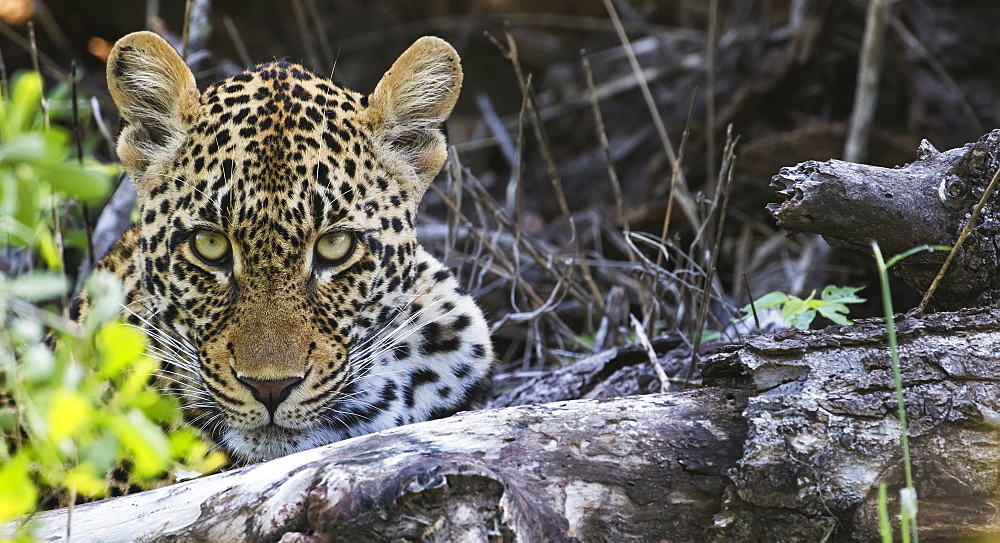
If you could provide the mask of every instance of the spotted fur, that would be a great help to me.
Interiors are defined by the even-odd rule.
[[[199,92],[190,70],[172,48],[154,33],[139,32],[120,39],[108,59],[108,85],[125,123],[118,144],[119,157],[137,187],[141,202],[139,219],[98,265],[123,279],[128,297],[127,319],[151,333],[153,353],[164,361],[157,385],[180,398],[188,420],[223,445],[239,461],[259,461],[394,426],[445,416],[481,405],[487,397],[492,350],[483,314],[448,271],[417,244],[414,221],[420,199],[447,157],[441,125],[454,106],[463,79],[458,55],[445,41],[425,36],[403,53],[369,96],[346,90],[296,64],[280,61],[259,65]],[[231,245],[229,260],[209,263],[192,247],[195,231],[222,233]],[[331,232],[348,232],[355,246],[346,261],[329,263],[317,255],[316,240]],[[85,301],[73,310],[76,317],[87,310]]]

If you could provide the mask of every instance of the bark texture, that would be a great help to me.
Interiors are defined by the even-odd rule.
[[[973,143],[941,153],[925,140],[921,145],[916,161],[901,168],[892,169],[834,160],[823,162],[808,161],[791,168],[783,168],[771,181],[782,201],[768,205],[769,211],[789,233],[806,232],[821,234],[831,245],[850,248],[870,253],[869,241],[877,240],[884,255],[893,255],[921,245],[953,245],[1000,165],[1000,130],[994,130]],[[985,306],[1000,302],[1000,249],[997,244],[1000,227],[998,203],[991,198],[982,211],[972,234],[966,240],[931,301],[937,308],[955,310],[965,307]],[[945,253],[915,255],[899,264],[900,274],[906,282],[921,292],[926,291],[944,261]]]
[[[744,453],[731,473],[730,491],[712,534],[724,541],[877,541],[877,493],[879,482],[889,487],[890,511],[898,512],[898,489],[904,485],[896,401],[883,321],[874,319],[851,326],[750,338],[744,348],[712,358],[703,369],[707,381],[746,389],[751,394],[744,414],[749,425]],[[984,309],[899,319],[900,355],[915,485],[919,499],[920,541],[968,540],[979,536],[993,541],[1000,536],[1000,387],[995,372],[1000,350],[999,309]]]
[[[851,326],[750,338],[745,346],[709,357],[702,369],[708,387],[692,391],[606,400],[582,400],[482,411],[365,436],[250,467],[141,494],[80,506],[73,513],[74,541],[407,541],[876,541],[878,483],[889,485],[890,511],[898,511],[898,490],[903,484],[898,421],[883,322],[874,319]],[[903,376],[922,542],[1000,538],[1000,388],[995,369],[1000,351],[1000,310],[983,309],[899,319]],[[42,514],[38,534],[46,541],[65,537],[66,511]]]
[[[450,419],[408,426],[335,444],[234,471],[157,490],[77,507],[73,514],[73,541],[403,541],[642,541],[657,533],[685,541],[699,537],[717,512],[727,484],[727,472],[741,455],[745,426],[740,416],[746,398],[741,392],[712,389],[673,395],[644,396],[610,401],[584,400],[470,413]],[[43,514],[37,535],[44,540],[65,540],[66,511]]]

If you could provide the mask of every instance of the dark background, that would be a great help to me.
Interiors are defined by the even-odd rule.
[[[597,0],[352,1],[344,0],[219,0],[197,3],[208,9],[197,17],[189,58],[202,87],[256,62],[287,57],[356,90],[369,92],[389,65],[414,39],[431,33],[449,40],[462,56],[466,85],[447,130],[463,164],[499,201],[505,198],[516,167],[511,153],[523,142],[521,229],[554,247],[567,247],[570,238],[538,143],[524,120],[524,136],[518,137],[522,96],[512,64],[496,42],[507,44],[507,31],[517,46],[520,68],[531,77],[531,88],[584,250],[595,259],[625,261],[621,249],[608,242],[601,229],[621,229],[582,67],[581,55],[589,60],[600,101],[613,166],[623,186],[625,218],[632,230],[660,235],[671,169],[604,2]],[[854,96],[854,82],[868,3],[858,0],[718,1],[717,32],[709,36],[711,2],[704,0],[613,1],[647,77],[660,116],[675,149],[686,132],[683,171],[697,206],[709,201],[728,125],[739,139],[727,220],[717,259],[718,280],[729,302],[715,309],[725,315],[749,300],[741,277],[747,273],[755,297],[773,289],[803,295],[826,284],[875,285],[869,256],[833,250],[806,237],[785,238],[763,207],[776,199],[768,181],[779,169],[802,161],[841,158]],[[943,151],[975,140],[1000,122],[1000,12],[994,0],[946,1],[912,0],[895,3],[881,56],[883,70],[875,119],[865,162],[893,167],[913,160],[922,137]],[[0,1],[0,49],[7,74],[32,66],[27,27],[19,9],[33,17],[42,67],[50,85],[66,78],[72,62],[79,66],[83,91],[99,98],[104,118],[116,118],[104,84],[104,58],[111,43],[128,32],[151,28],[178,42],[184,28],[185,1]],[[671,233],[682,247],[696,235],[679,213],[672,213]],[[483,293],[483,302],[494,321],[511,309]],[[912,307],[917,298],[904,287],[897,287],[897,310]],[[446,215],[444,206],[430,196],[424,223]],[[857,314],[878,314],[871,304]],[[711,59],[715,79],[706,77]],[[862,294],[877,299],[871,287]],[[710,59],[708,41],[716,43]]]

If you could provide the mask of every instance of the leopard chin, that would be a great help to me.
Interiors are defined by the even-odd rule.
[[[249,430],[230,427],[223,432],[222,439],[223,444],[240,461],[247,463],[261,462],[335,442],[347,437],[344,432],[321,426],[305,429],[286,428],[272,423]]]

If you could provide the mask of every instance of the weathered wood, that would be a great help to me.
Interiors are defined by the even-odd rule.
[[[606,349],[562,367],[547,371],[541,375],[526,380],[520,385],[496,398],[492,404],[496,407],[530,405],[583,398],[599,399],[656,392],[661,390],[660,382],[649,361],[649,356],[644,348],[638,344],[618,348]],[[682,347],[680,338],[670,335],[664,335],[650,340],[667,375],[678,375],[682,373],[690,359],[690,350]]]
[[[738,392],[713,389],[674,395],[645,396],[609,401],[579,401],[469,413],[454,418],[408,426],[319,448],[243,469],[140,494],[79,506],[73,511],[73,541],[379,541],[386,540],[477,541],[639,541],[657,533],[681,540],[697,539],[717,512],[727,483],[726,472],[740,457],[745,426],[739,415],[746,398]],[[44,540],[61,540],[65,533],[66,511],[42,514],[37,534]]]
[[[890,510],[898,512],[898,490],[903,484],[898,418],[884,324],[879,318],[849,326],[750,338],[746,347],[711,359],[703,369],[706,381],[746,388],[751,393],[744,415],[750,427],[743,455],[732,472],[732,486],[712,531],[717,538],[726,541],[877,541],[877,484],[887,483],[891,499]],[[898,320],[901,363],[922,541],[952,540],[975,537],[1000,538],[1000,388],[996,369],[1000,351],[1000,310],[979,309]]]
[[[583,400],[483,411],[386,431],[172,487],[78,507],[74,513],[74,541],[241,541],[364,541],[397,540],[466,541],[869,541],[877,539],[877,487],[884,482],[890,489],[890,511],[898,511],[898,492],[903,480],[896,407],[883,321],[874,318],[851,326],[749,338],[746,345],[709,357],[702,369],[707,389],[603,401]],[[995,370],[1000,354],[1000,309],[983,309],[899,319],[900,351],[922,541],[1000,538],[1000,386]],[[38,535],[56,541],[65,533],[65,511],[41,514]]]
[[[1000,164],[1000,130],[995,130],[974,143],[941,153],[926,141],[921,144],[916,161],[901,168],[891,169],[834,160],[823,162],[808,161],[791,168],[783,168],[771,181],[782,201],[767,206],[781,226],[791,233],[806,232],[821,234],[831,245],[850,248],[870,253],[869,242],[875,239],[885,255],[896,254],[921,245],[952,245]],[[965,241],[953,265],[943,280],[932,301],[936,307],[949,310],[1000,303],[1000,250],[996,241],[1000,232],[1000,205],[993,199],[987,203],[971,236]],[[900,274],[906,282],[921,292],[926,291],[944,260],[944,253],[913,256],[899,264]]]

